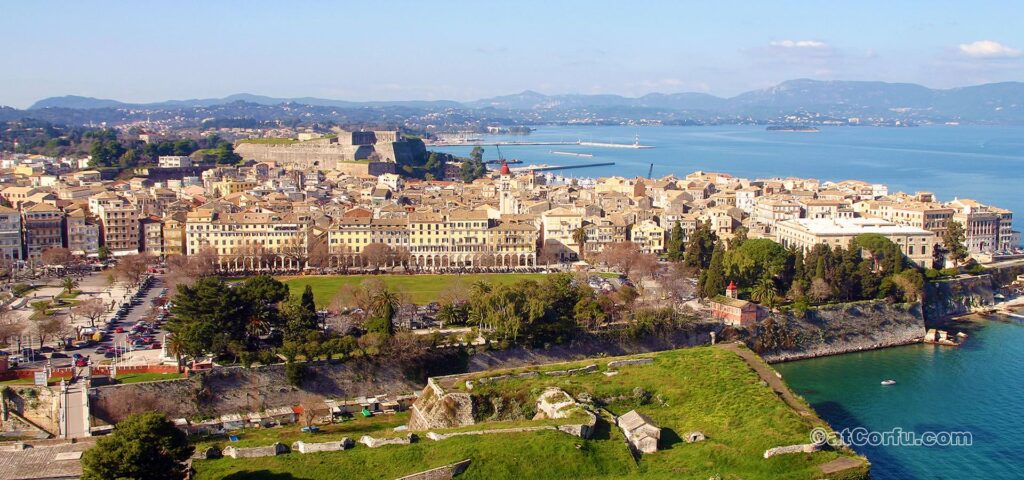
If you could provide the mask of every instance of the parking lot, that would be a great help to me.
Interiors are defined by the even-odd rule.
[[[159,276],[153,276],[146,286],[140,289],[137,295],[128,297],[128,301],[120,304],[105,321],[97,322],[96,329],[100,335],[100,341],[90,340],[75,342],[80,344],[79,348],[57,349],[49,345],[33,351],[34,357],[30,357],[27,351],[17,355],[21,368],[42,368],[48,360],[55,367],[95,365],[115,361],[120,364],[145,364],[159,363],[160,349],[165,336],[165,331],[161,329],[166,316],[163,309],[155,305],[159,298],[166,295],[166,290]]]

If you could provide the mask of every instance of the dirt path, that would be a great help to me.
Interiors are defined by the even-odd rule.
[[[782,398],[784,402],[802,416],[809,417],[815,416],[803,402],[796,398],[788,387],[764,361],[753,352],[734,343],[724,343],[717,346],[735,353],[745,360],[748,365],[771,387],[774,392]]]

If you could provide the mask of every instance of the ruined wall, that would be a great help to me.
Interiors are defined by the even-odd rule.
[[[31,427],[36,427],[46,431],[51,434],[56,434],[59,429],[58,423],[59,411],[59,387],[18,386],[9,386],[4,396],[5,410],[23,418],[31,423]],[[22,425],[17,425],[18,421],[11,417],[7,419],[0,419],[0,423],[4,423],[0,428],[5,429],[26,427]],[[7,425],[4,420],[12,421],[12,425]]]
[[[990,307],[994,304],[993,276],[987,274],[975,276],[959,277],[954,279],[930,282],[926,285],[925,294],[925,314],[928,319],[934,321],[950,316],[965,314]]]
[[[820,307],[809,310],[804,318],[798,318],[794,313],[776,313],[771,319],[782,325],[784,330],[797,338],[797,349],[760,353],[767,362],[777,362],[839,354],[919,342],[926,332],[925,323],[921,304],[892,304],[882,301],[870,301]],[[753,349],[756,338],[751,338],[749,342]]]
[[[133,413],[148,411],[161,411],[173,418],[180,417],[191,418],[257,411],[275,407],[297,405],[309,393],[335,398],[351,398],[361,396],[384,394],[403,394],[421,390],[428,375],[435,374],[434,367],[463,364],[456,351],[429,351],[418,357],[401,362],[388,359],[357,359],[338,364],[320,363],[307,364],[308,372],[301,389],[288,385],[284,365],[272,365],[252,368],[230,367],[195,373],[189,379],[97,387],[91,397],[93,413],[99,423],[114,423]]]
[[[625,337],[621,332],[608,332],[601,334],[580,334],[568,343],[563,345],[553,345],[546,348],[518,348],[506,350],[484,351],[477,352],[469,358],[468,371],[472,372],[498,368],[508,368],[580,360],[594,357],[599,355],[620,356],[661,351],[710,344],[710,333],[720,331],[722,326],[719,322],[697,324],[674,331],[650,335],[637,339]]]

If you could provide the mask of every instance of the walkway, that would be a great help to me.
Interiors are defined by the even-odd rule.
[[[769,366],[756,354],[750,350],[735,343],[723,343],[716,346],[730,351],[740,356],[760,377],[764,381],[771,387],[774,392],[782,398],[784,402],[792,408],[799,414],[806,417],[815,417],[815,415],[804,402],[800,401],[791,391],[778,375],[776,371]]]
[[[62,395],[63,424],[61,426],[62,436],[65,438],[77,438],[90,436],[89,429],[89,422],[88,401],[87,394],[83,380],[77,379],[67,385],[66,390]]]

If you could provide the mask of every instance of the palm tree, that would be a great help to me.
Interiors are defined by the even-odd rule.
[[[33,311],[33,317],[40,319],[46,317],[51,306],[52,301],[44,300],[32,302],[31,307]]]
[[[184,345],[173,335],[167,335],[165,338],[167,352],[175,357],[178,373],[182,373],[183,369],[182,358],[184,355]]]
[[[269,334],[271,326],[269,321],[261,315],[253,315],[246,324],[246,334],[250,337],[250,341],[257,340],[257,343],[260,337]]]
[[[754,301],[773,309],[778,299],[778,292],[774,281],[770,276],[765,276],[759,280],[751,292],[751,297]]]
[[[582,259],[584,258],[584,248],[587,241],[587,234],[585,229],[582,226],[577,228],[572,232],[572,236],[573,240],[577,245],[579,250],[579,258]]]
[[[66,277],[62,280],[61,284],[64,290],[67,295],[71,295],[74,289],[78,287],[78,281],[71,277]]]
[[[371,300],[371,312],[373,316],[390,321],[394,318],[401,303],[397,294],[385,288],[376,293]]]

